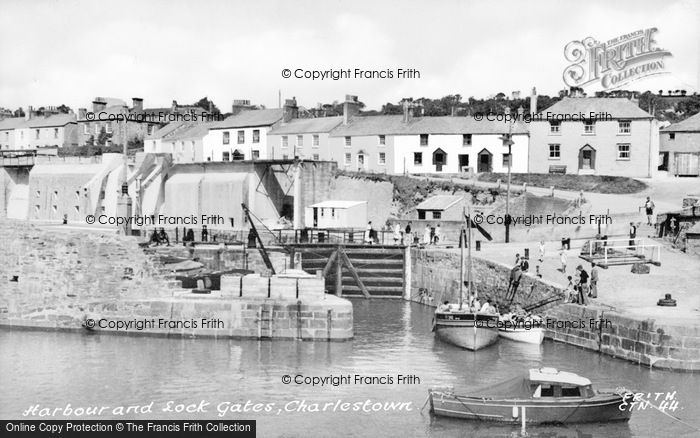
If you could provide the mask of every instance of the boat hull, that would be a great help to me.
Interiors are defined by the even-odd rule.
[[[566,400],[558,399],[539,400],[535,399],[525,400],[494,400],[475,397],[466,397],[438,392],[430,392],[431,410],[435,415],[470,420],[509,423],[522,423],[522,408],[525,407],[525,418],[527,424],[554,424],[621,421],[629,421],[631,414],[630,410],[620,410],[620,406],[623,402],[622,397],[616,394],[600,394],[591,398],[574,398]]]
[[[498,331],[497,327],[498,319],[498,315],[489,315],[474,313],[456,313],[446,312],[444,313],[436,312],[435,330],[437,335],[441,340],[462,348],[474,351],[487,347],[495,343],[498,339]]]
[[[540,328],[524,329],[526,328],[498,328],[499,336],[516,342],[535,344],[542,344],[544,337],[544,329]]]

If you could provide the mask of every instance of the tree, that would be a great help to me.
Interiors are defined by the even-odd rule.
[[[210,106],[211,105],[212,112],[211,110],[212,115],[217,115],[221,114],[220,110],[219,110],[213,102],[213,101],[209,100],[208,97],[204,97],[192,105],[190,106],[196,106],[203,109],[209,112]]]
[[[101,146],[105,146],[107,142],[107,140],[111,139],[111,134],[107,134],[105,127],[101,127],[100,132],[97,138],[97,145]]]

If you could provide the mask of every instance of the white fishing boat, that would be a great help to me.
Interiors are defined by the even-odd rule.
[[[513,341],[532,344],[542,344],[544,337],[544,329],[541,318],[537,317],[530,317],[523,319],[516,319],[506,316],[502,316],[500,321],[498,330],[499,336]]]
[[[433,330],[441,340],[465,349],[475,351],[493,344],[498,340],[498,327],[499,315],[495,313],[472,311],[468,304],[463,303],[464,267],[464,228],[460,234],[460,277],[459,304],[440,304],[435,312]],[[472,291],[471,238],[472,220],[468,218],[468,233],[469,287],[470,297]]]

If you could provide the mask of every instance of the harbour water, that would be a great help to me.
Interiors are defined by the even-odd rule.
[[[119,336],[53,332],[0,330],[0,382],[4,392],[0,400],[0,419],[29,419],[21,415],[30,407],[72,409],[71,418],[112,419],[258,419],[258,437],[356,436],[499,437],[517,436],[520,427],[467,422],[431,417],[427,407],[421,412],[429,387],[451,385],[460,392],[508,379],[530,368],[545,366],[571,371],[590,378],[598,388],[626,387],[648,393],[674,393],[678,408],[670,413],[694,427],[687,426],[651,408],[635,411],[629,423],[528,427],[530,437],[612,437],[699,436],[700,405],[695,401],[700,390],[699,375],[655,370],[562,344],[546,341],[541,347],[500,340],[496,345],[476,353],[460,350],[437,340],[431,332],[432,308],[396,300],[354,300],[355,340],[342,343],[281,341],[240,341]],[[317,386],[293,382],[307,378],[350,375],[350,384]],[[107,407],[101,416],[75,416],[76,407]],[[175,410],[180,405],[199,405],[199,413],[163,412],[170,406]],[[114,414],[115,407],[140,406],[149,413]],[[355,375],[374,378],[374,385],[355,381]],[[397,376],[409,376],[402,385]],[[292,383],[284,383],[285,376],[291,376]]]

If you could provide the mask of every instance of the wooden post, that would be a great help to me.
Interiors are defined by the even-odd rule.
[[[341,250],[339,246],[335,254],[336,256],[336,288],[335,292],[338,297],[342,297],[342,260],[340,256],[340,252]]]
[[[322,272],[322,276],[325,278],[328,274],[335,260],[337,259],[338,252],[337,250],[331,254]]]
[[[339,249],[340,254],[339,254],[342,259],[349,270],[351,274],[360,288],[363,294],[367,299],[372,298],[368,291],[351,262],[350,260],[342,249]]]

